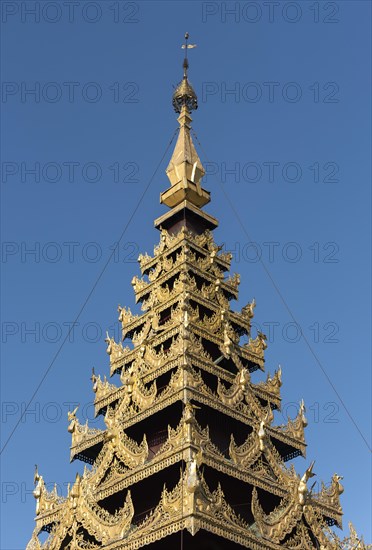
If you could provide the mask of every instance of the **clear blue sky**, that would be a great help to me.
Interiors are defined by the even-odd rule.
[[[74,2],[75,6],[51,2],[2,2],[2,260],[3,282],[2,309],[2,440],[4,444],[60,346],[68,330],[102,270],[110,252],[132,214],[178,123],[171,106],[172,87],[182,78],[182,43],[185,30],[198,48],[190,52],[190,78],[199,96],[199,110],[193,114],[193,126],[206,153],[199,152],[209,171],[204,186],[212,191],[212,202],[206,209],[221,220],[214,239],[234,252],[233,270],[241,274],[240,299],[233,307],[240,308],[254,297],[257,303],[255,321],[270,338],[266,362],[269,372],[283,365],[283,410],[293,417],[298,401],[304,397],[309,423],[307,430],[308,456],[294,461],[300,474],[314,458],[317,479],[328,482],[334,472],[344,476],[344,525],[350,520],[370,541],[370,450],[371,418],[370,295],[370,2],[302,2],[188,2]],[[92,418],[90,370],[108,375],[108,361],[103,340],[106,329],[117,334],[117,304],[135,307],[130,279],[140,271],[134,260],[141,251],[151,253],[159,238],[152,221],[165,210],[159,204],[159,193],[169,185],[164,173],[170,154],[169,150],[122,240],[119,256],[108,265],[85,307],[72,337],[63,347],[38,392],[31,407],[2,454],[2,550],[24,549],[34,527],[33,470],[36,462],[47,483],[56,481],[64,492],[81,463],[69,464],[68,403],[80,403],[80,419]],[[318,361],[298,333],[277,289],[297,320]],[[225,192],[240,217],[244,230],[225,197]],[[270,278],[256,255],[258,250],[270,274]],[[342,402],[322,372],[324,368]],[[30,13],[37,3],[41,13]],[[277,424],[285,421],[277,414]]]

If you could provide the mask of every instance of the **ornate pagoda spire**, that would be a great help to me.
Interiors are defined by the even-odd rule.
[[[190,111],[197,107],[196,96],[187,80],[188,61],[185,56],[183,80],[174,93],[173,104],[179,115],[180,133],[167,173],[172,186],[160,197],[172,209],[155,223],[161,230],[159,245],[155,246],[153,256],[146,254],[139,257],[141,277],[135,276],[132,281],[136,303],[142,306],[136,315],[127,307],[118,307],[123,339],[119,343],[107,334],[106,341],[110,376],[117,378],[114,384],[92,371],[95,414],[102,417],[100,429],[79,422],[76,408],[68,413],[68,430],[71,435],[70,459],[86,462],[83,474],[78,474],[64,497],[49,489],[36,468],[35,474],[36,526],[26,550],[136,550],[144,547],[150,550],[173,550],[179,547],[181,530],[183,547],[261,550],[345,550],[358,540],[354,532],[345,543],[335,536],[329,526],[342,526],[340,496],[343,492],[342,477],[335,473],[329,486],[322,484],[316,493],[310,479],[314,476],[313,463],[301,467],[301,474],[285,463],[306,453],[305,429],[308,424],[304,401],[300,402],[297,417],[278,425],[274,413],[281,410],[282,368],[262,381],[254,382],[254,372],[265,369],[266,336],[260,332],[252,334],[255,300],[236,312],[231,302],[238,299],[239,275],[229,275],[232,256],[215,243],[211,229],[218,223],[201,209],[210,195],[199,186],[204,171],[190,136]],[[39,536],[43,530],[50,536],[42,543]]]
[[[166,171],[171,187],[160,194],[160,202],[171,208],[171,211],[155,221],[155,226],[172,230],[174,225],[177,230],[183,225],[199,234],[206,229],[214,229],[218,224],[217,220],[200,210],[210,201],[210,193],[201,187],[201,181],[205,173],[204,169],[194,145],[191,135],[191,124],[192,120],[190,112],[198,107],[196,94],[188,79],[188,71],[189,65],[187,55],[188,49],[195,48],[195,44],[188,44],[189,33],[185,33],[185,42],[182,46],[185,51],[185,57],[183,63],[183,78],[174,91],[172,102],[175,112],[179,114],[178,120],[179,124],[179,133],[175,148]]]

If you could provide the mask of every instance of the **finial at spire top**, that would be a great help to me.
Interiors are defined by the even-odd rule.
[[[189,44],[188,41],[189,37],[189,33],[187,31],[185,34],[185,43],[181,46],[185,51],[185,55],[183,63],[183,79],[178,85],[173,95],[173,101],[172,101],[174,109],[179,114],[183,105],[185,105],[189,111],[195,110],[198,106],[197,101],[197,97],[191,85],[188,81],[188,77],[187,73],[189,66],[188,58],[187,55],[188,49],[192,49],[196,47],[196,44]]]
[[[218,220],[200,209],[210,201],[210,193],[201,187],[201,181],[205,173],[204,169],[193,143],[191,135],[191,119],[190,111],[197,109],[197,97],[188,79],[188,67],[187,50],[197,46],[188,43],[189,33],[185,33],[185,43],[181,46],[185,51],[185,57],[183,63],[184,77],[175,90],[173,96],[173,108],[179,114],[178,121],[180,125],[178,137],[175,148],[166,171],[171,186],[160,195],[160,202],[172,209],[155,220],[155,227],[166,230],[171,233],[178,233],[181,227],[186,228],[196,234],[201,234],[207,229],[212,230],[218,226]]]
[[[188,49],[191,49],[196,47],[196,44],[188,44],[189,34],[190,33],[186,32],[184,37],[185,39],[185,44],[181,45],[182,49],[185,49],[185,57],[183,62],[184,74],[184,78],[188,79],[187,78],[187,71],[189,67],[188,59],[187,54]]]

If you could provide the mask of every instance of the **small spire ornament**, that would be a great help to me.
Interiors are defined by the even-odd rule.
[[[196,44],[189,44],[188,41],[189,37],[189,33],[185,32],[185,43],[181,46],[185,51],[185,55],[183,63],[183,79],[178,85],[173,95],[173,99],[172,101],[175,112],[180,113],[183,105],[187,107],[188,111],[196,110],[198,107],[197,98],[196,94],[188,80],[188,76],[187,72],[189,67],[188,57],[187,54],[188,50],[196,47]]]

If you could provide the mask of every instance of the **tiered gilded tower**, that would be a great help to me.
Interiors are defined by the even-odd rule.
[[[152,255],[139,256],[141,278],[134,277],[132,281],[136,302],[141,305],[141,312],[133,315],[129,308],[118,307],[124,345],[108,336],[106,340],[113,383],[93,372],[92,379],[96,415],[103,415],[105,429],[93,429],[79,423],[76,410],[70,412],[68,429],[72,436],[71,460],[80,460],[88,464],[69,489],[66,497],[47,491],[43,478],[35,471],[36,526],[27,550],[131,550],[142,548],[215,550],[245,548],[253,550],[286,548],[292,550],[344,548],[328,527],[341,524],[342,514],[339,497],[343,490],[338,474],[316,494],[312,488],[313,464],[302,465],[300,475],[288,461],[306,453],[304,430],[307,425],[304,402],[300,403],[297,419],[278,426],[274,418],[281,405],[281,369],[268,375],[265,382],[254,383],[255,370],[264,370],[265,336],[250,334],[255,301],[235,312],[230,303],[238,297],[239,275],[229,275],[231,255],[215,244],[212,233],[219,222],[201,209],[210,201],[210,193],[200,186],[204,170],[190,135],[191,111],[197,108],[197,97],[188,80],[186,55],[183,78],[173,96],[173,107],[178,114],[179,130],[177,142],[166,172],[171,184],[159,200],[171,209],[154,222],[161,238]],[[51,533],[42,544],[38,536],[42,530]]]

